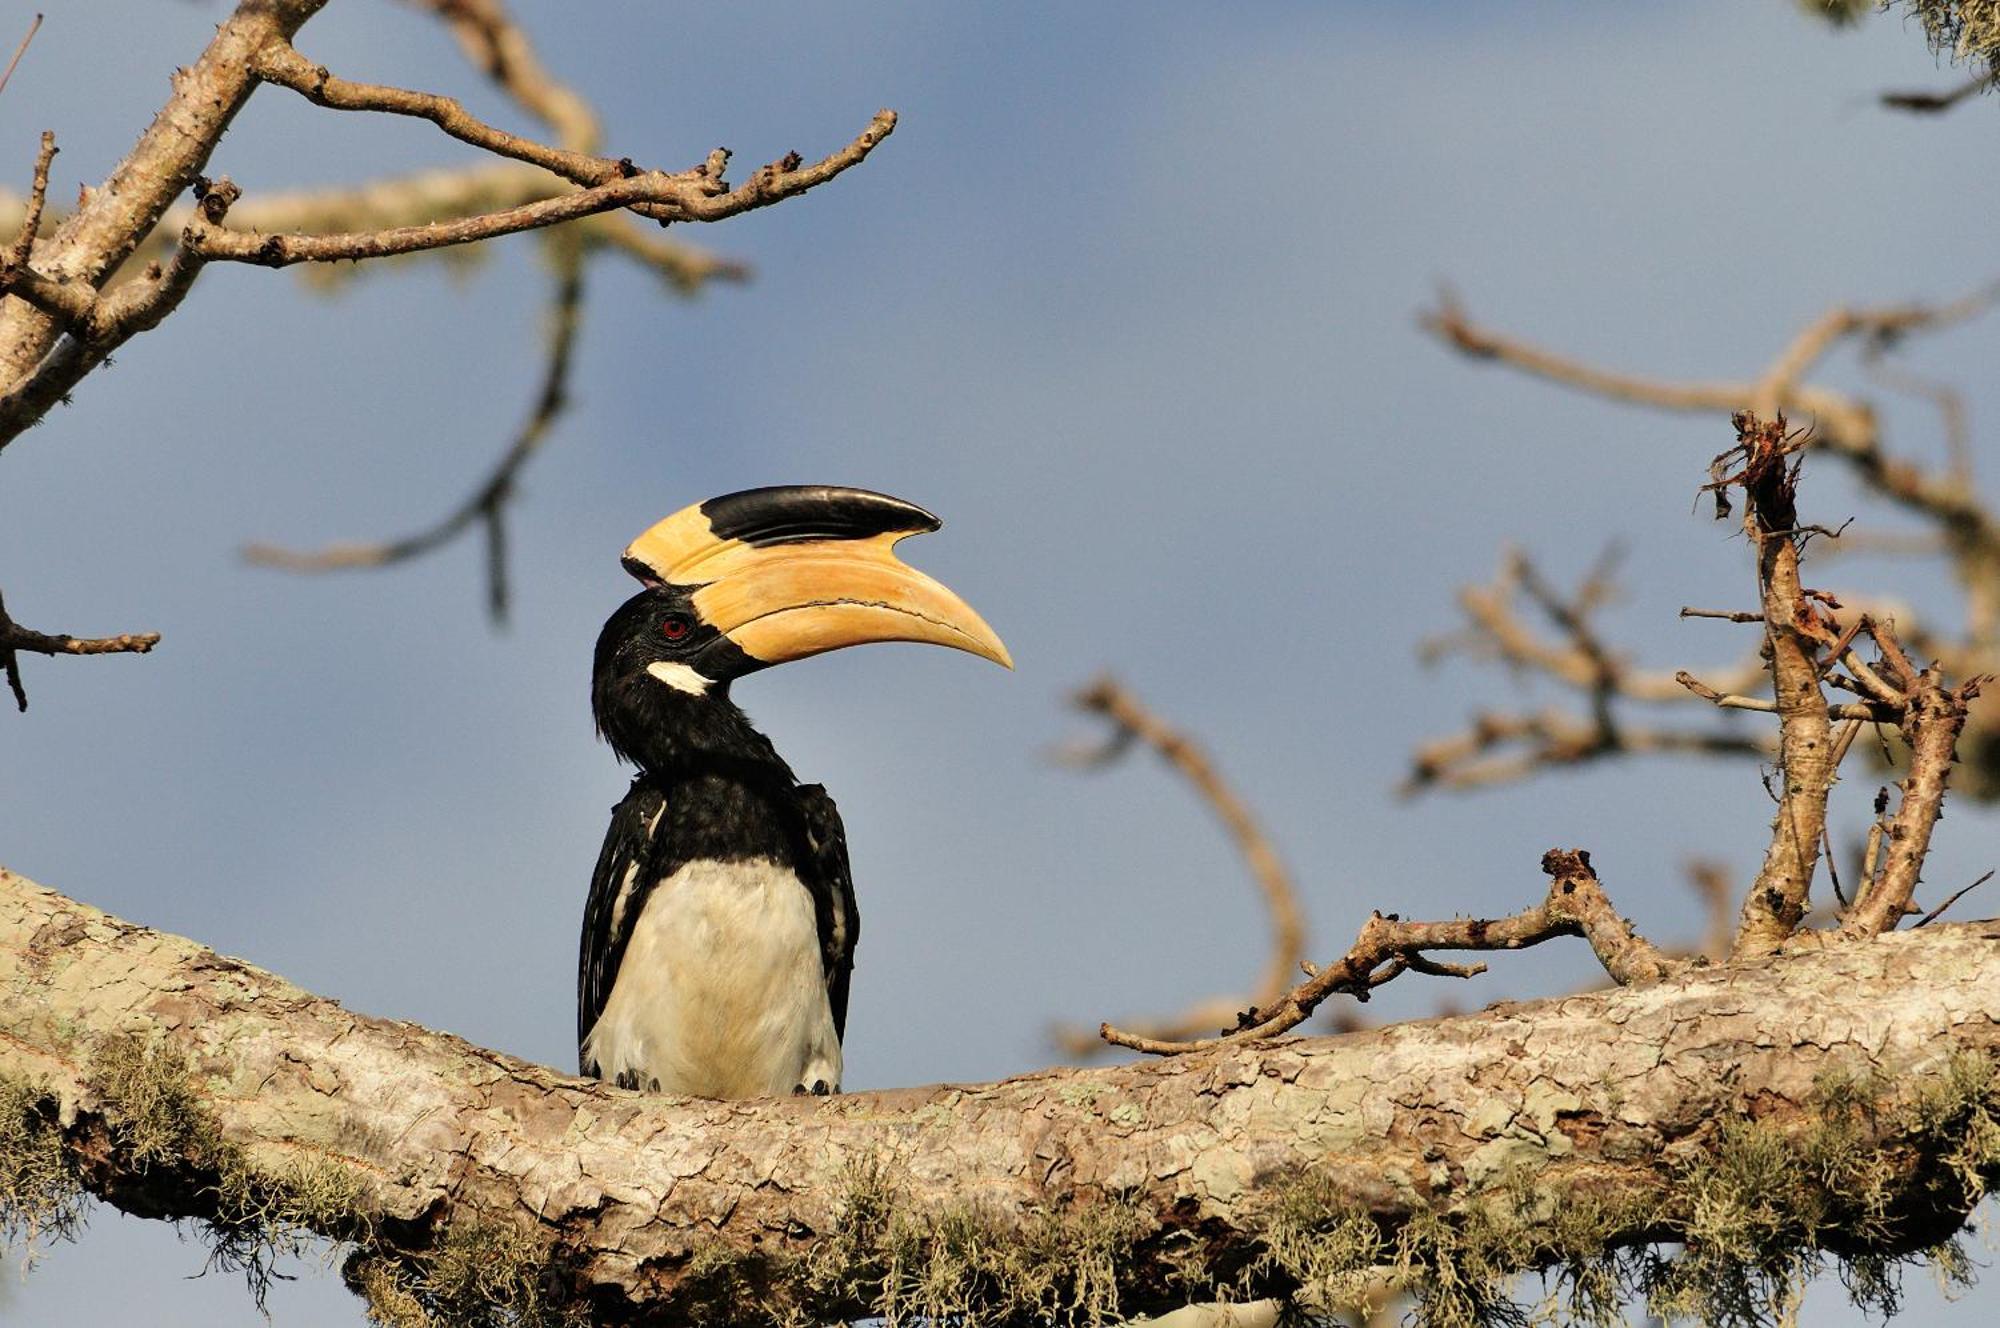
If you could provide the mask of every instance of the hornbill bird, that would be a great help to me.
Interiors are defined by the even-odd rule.
[[[832,486],[786,486],[735,492],[685,509],[652,526],[625,550],[624,565],[645,587],[611,614],[596,644],[591,699],[598,732],[639,774],[616,808],[592,879],[581,941],[578,1030],[581,1071],[628,1087],[722,1098],[839,1091],[848,988],[859,924],[840,817],[822,786],[802,784],[729,696],[734,679],[768,666],[867,641],[914,641],[954,647],[1012,667],[1002,641],[957,594],[895,558],[896,542],[942,524],[920,507],[880,493]]]

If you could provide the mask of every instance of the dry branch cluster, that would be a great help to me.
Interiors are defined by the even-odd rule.
[[[1559,597],[1524,560],[1514,563],[1513,578],[1570,636],[1567,647],[1547,646],[1521,628],[1496,595],[1468,591],[1467,608],[1505,658],[1536,664],[1592,697],[1590,732],[1553,755],[1547,746],[1502,765],[1465,765],[1485,742],[1459,739],[1420,758],[1420,772],[1452,765],[1461,784],[1525,773],[1536,765],[1581,759],[1600,750],[1631,750],[1610,704],[1618,695],[1691,696],[1723,709],[1771,714],[1778,720],[1776,741],[1711,742],[1707,750],[1771,752],[1775,761],[1777,809],[1761,870],[1746,893],[1728,951],[1737,960],[1752,961],[1841,940],[1865,940],[1892,929],[1917,910],[1913,897],[1973,703],[1992,675],[1978,673],[1951,686],[1939,665],[1916,666],[1891,623],[1863,612],[1842,623],[1840,600],[1801,581],[1801,555],[1814,537],[1836,538],[1839,532],[1801,520],[1796,502],[1800,465],[1814,435],[1789,431],[1782,413],[1768,420],[1744,410],[1734,415],[1737,443],[1712,461],[1707,485],[1720,519],[1743,497],[1742,531],[1755,559],[1759,610],[1714,615],[1761,628],[1757,670],[1769,681],[1771,699],[1745,695],[1755,675],[1740,670],[1724,690],[1683,670],[1669,676],[1631,673],[1614,660],[1589,626],[1589,610],[1604,594],[1605,574],[1593,574],[1574,597]],[[1564,936],[1585,938],[1614,984],[1654,984],[1708,958],[1674,956],[1637,934],[1611,905],[1584,850],[1550,850],[1541,863],[1552,884],[1541,904],[1508,917],[1427,922],[1374,913],[1344,955],[1328,966],[1301,963],[1306,979],[1286,990],[1274,982],[1219,1035],[1195,1036],[1214,1004],[1138,1030],[1101,1025],[1104,1042],[1149,1054],[1175,1055],[1275,1037],[1298,1027],[1335,993],[1365,1001],[1373,989],[1409,971],[1449,977],[1473,977],[1485,966],[1439,960],[1438,953],[1519,949]],[[1296,960],[1300,932],[1294,890],[1254,821],[1194,747],[1111,682],[1082,692],[1078,704],[1113,720],[1113,740],[1087,759],[1099,764],[1142,739],[1181,769],[1231,826],[1274,908],[1280,975]],[[1841,893],[1833,927],[1810,927],[1811,893],[1827,840],[1827,795],[1863,727],[1889,727],[1899,735],[1909,762],[1892,815],[1885,790],[1853,896]],[[1809,354],[1794,352],[1794,367],[1769,374],[1758,394],[1775,399]],[[1830,702],[1828,688],[1852,694],[1854,701]],[[1656,733],[1643,750],[1673,745]],[[1706,892],[1724,898],[1711,873]]]
[[[1986,311],[2000,290],[1987,288],[1946,304],[1832,309],[1798,334],[1757,378],[1739,382],[1675,383],[1607,371],[1477,324],[1450,299],[1425,318],[1426,327],[1460,352],[1607,398],[1674,411],[1726,414],[1748,410],[1770,420],[1781,412],[1805,423],[1804,447],[1847,464],[1865,488],[1924,522],[1935,533],[1911,541],[1843,532],[1839,549],[1905,551],[1943,557],[1964,599],[1964,622],[1955,630],[1922,621],[1909,608],[1843,589],[1819,601],[1816,610],[1838,629],[1891,621],[1907,649],[1963,678],[2000,671],[2000,518],[1979,497],[1972,484],[1969,429],[1957,391],[1900,367],[1890,355],[1914,335],[1953,327]],[[1424,744],[1414,755],[1408,788],[1465,788],[1517,780],[1540,769],[1620,756],[1664,752],[1772,756],[1770,739],[1738,728],[1636,721],[1628,711],[1635,704],[1663,710],[1709,698],[1679,682],[1679,670],[1639,668],[1597,633],[1591,618],[1610,596],[1609,571],[1600,569],[1569,597],[1550,588],[1525,555],[1513,553],[1495,583],[1461,592],[1466,630],[1433,643],[1430,658],[1458,652],[1491,660],[1579,695],[1577,709],[1478,713],[1465,731]],[[1876,406],[1849,393],[1807,382],[1807,376],[1842,342],[1858,343],[1863,365],[1884,385],[1919,396],[1937,406],[1947,461],[1935,467],[1887,450]],[[1970,763],[1964,791],[1978,799],[2000,795],[2000,718],[1983,709],[1973,714],[1964,749]],[[1770,675],[1761,656],[1697,674],[1725,696],[1746,693]],[[1754,621],[1762,614],[1689,607],[1682,616]]]
[[[584,99],[551,75],[499,0],[407,0],[448,28],[473,66],[551,133],[550,143],[512,134],[477,119],[449,96],[347,80],[297,50],[293,38],[327,0],[246,0],[223,22],[199,60],[174,75],[171,98],[107,181],[82,190],[75,209],[64,213],[47,201],[56,136],[44,133],[27,194],[0,209],[12,237],[0,252],[0,450],[39,422],[128,340],[156,327],[180,305],[208,263],[332,265],[455,252],[504,234],[541,233],[553,273],[546,368],[523,423],[497,462],[463,503],[428,529],[391,541],[341,545],[310,554],[259,544],[246,551],[253,561],[300,571],[383,565],[420,555],[477,526],[486,535],[489,603],[497,619],[507,607],[505,514],[519,471],[546,439],[563,406],[590,255],[611,250],[640,262],[682,292],[744,269],[662,236],[658,229],[677,222],[714,222],[797,196],[859,163],[894,129],[895,115],[883,110],[845,147],[810,164],[792,152],[732,184],[723,148],[687,169],[667,170],[601,154],[598,118]],[[203,173],[234,115],[265,85],[283,88],[331,111],[417,117],[483,154],[475,166],[261,199]],[[0,618],[0,654],[18,702],[24,705],[15,652],[90,653],[151,648],[155,636],[135,634],[67,644]]]

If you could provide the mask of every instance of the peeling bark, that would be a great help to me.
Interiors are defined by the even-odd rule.
[[[422,1250],[472,1223],[529,1238],[609,1317],[690,1308],[701,1271],[754,1250],[762,1268],[806,1255],[841,1224],[858,1170],[893,1176],[898,1202],[916,1211],[968,1211],[1003,1239],[1049,1217],[1112,1204],[1131,1218],[1111,1251],[1118,1313],[1166,1309],[1189,1299],[1189,1260],[1216,1286],[1254,1265],[1272,1195],[1308,1171],[1387,1232],[1483,1190],[1527,1180],[1539,1205],[1599,1204],[1635,1215],[1616,1240],[1662,1239],[1657,1198],[1716,1135],[1751,1117],[1778,1129],[1809,1128],[1816,1086],[1831,1071],[1905,1088],[1922,1082],[1954,1055],[2000,1051],[2000,921],[1938,926],[1747,967],[1698,968],[1658,982],[1346,1035],[1256,1044],[1113,1068],[1053,1069],[992,1084],[935,1086],[816,1099],[716,1102],[643,1096],[576,1079],[411,1024],[363,1016],[187,940],[128,924],[0,870],[0,1076],[52,1095],[66,1148],[91,1190],[146,1215],[212,1215],[213,1193],[163,1165],[134,1167],[114,1128],[122,1107],[92,1066],[99,1047],[136,1034],[188,1063],[197,1095],[228,1143],[262,1175],[294,1173],[303,1162],[341,1172],[376,1250]],[[1876,1237],[1878,1251],[1927,1245],[1955,1231],[1969,1195],[1953,1211],[1922,1213]],[[828,1300],[823,1276],[818,1314],[880,1312],[866,1293]],[[1287,1291],[1283,1274],[1265,1271],[1242,1284],[1249,1292]],[[329,1235],[354,1238],[356,1222],[323,1219]],[[781,1280],[758,1288],[776,1301],[789,1293]]]

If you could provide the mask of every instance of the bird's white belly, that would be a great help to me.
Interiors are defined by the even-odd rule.
[[[623,956],[609,997],[584,1046],[604,1077],[660,1091],[721,1098],[782,1095],[823,1082],[827,1091],[838,1090],[842,1061],[825,985],[813,899],[791,870],[767,861],[727,863],[703,861],[685,865],[650,891]]]

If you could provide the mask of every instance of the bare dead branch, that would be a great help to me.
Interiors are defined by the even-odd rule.
[[[1706,610],[1683,606],[1678,615],[1683,619],[1695,618],[1720,620],[1738,624],[1763,623],[1762,612],[1718,610]]]
[[[1518,782],[1544,769],[1571,766],[1616,756],[1661,754],[1769,757],[1776,751],[1768,739],[1757,733],[1650,727],[1621,722],[1609,737],[1593,721],[1551,708],[1532,713],[1479,712],[1463,732],[1424,743],[1412,752],[1410,770],[1397,791],[1408,797],[1430,788],[1464,790]],[[1487,753],[1510,744],[1519,749],[1496,757]]]
[[[897,1312],[871,1226],[887,1226],[919,1269],[970,1244],[1021,1249],[1057,1285],[1093,1279],[1105,1296],[1090,1309],[975,1298],[939,1314],[1076,1323],[1172,1309],[1214,1280],[1250,1296],[1287,1294],[1282,1277],[1229,1278],[1254,1264],[1275,1200],[1302,1176],[1323,1176],[1328,1212],[1358,1214],[1393,1244],[1445,1204],[1489,1196],[1476,1178],[1498,1151],[1548,1206],[1617,1213],[1600,1240],[1685,1240],[1690,1225],[1660,1197],[1754,1112],[1762,1141],[1781,1149],[1826,1124],[1818,1090],[1830,1069],[1867,1066],[1911,1094],[1943,1087],[1942,1064],[1991,1058],[2000,1046],[2000,953],[1993,924],[1956,924],[1718,973],[1691,966],[1643,992],[1614,989],[1331,1038],[1224,1048],[1196,1062],[1046,1070],[993,1085],[960,1084],[827,1098],[721,1102],[638,1094],[567,1076],[414,1025],[366,1016],[193,943],[107,916],[0,871],[0,1075],[35,1095],[35,1116],[83,1185],[117,1205],[155,1217],[216,1215],[215,1139],[257,1195],[284,1196],[287,1177],[325,1177],[342,1199],[302,1210],[311,1230],[361,1243],[382,1272],[478,1232],[611,1322],[711,1322],[718,1316],[714,1270],[756,1279],[758,1315],[831,1324]],[[1941,1189],[1966,1130],[1870,1142],[1899,1186],[1887,1208],[1927,1219],[1862,1247],[1887,1254],[1949,1236],[1990,1178]],[[136,1030],[148,1086],[171,1086],[186,1145],[145,1152],[132,1146],[137,1099],[101,1068],[133,1053]],[[1562,1223],[1535,1205],[1515,1217],[1522,1244],[1540,1249]],[[1083,1239],[1054,1237],[1075,1217],[1102,1219]],[[1844,1226],[1828,1234],[1851,1250],[1858,1234]]]
[[[653,170],[530,204],[445,223],[339,234],[264,234],[226,230],[196,220],[183,235],[186,246],[203,259],[282,267],[301,262],[359,261],[472,243],[562,223],[640,203],[656,204],[676,220],[712,222],[770,205],[826,182],[864,159],[895,128],[895,113],[884,110],[846,147],[811,165],[801,165],[795,155],[759,169],[748,181],[731,188],[722,176],[727,154],[715,153],[702,165],[673,175]]]
[[[1798,448],[1781,415],[1767,421],[1746,412],[1736,414],[1737,447],[1717,457],[1711,468],[1719,501],[1725,484],[1740,485],[1748,499],[1742,525],[1757,555],[1758,581],[1775,704],[1780,720],[1780,765],[1782,789],[1764,862],[1745,899],[1734,953],[1739,957],[1772,953],[1797,929],[1807,910],[1811,884],[1825,834],[1825,805],[1833,777],[1831,715],[1821,687],[1818,650],[1832,636],[1800,584],[1795,496],[1797,471],[1788,458]],[[1728,463],[1740,459],[1741,470],[1724,477]]]
[[[45,415],[122,342],[154,327],[177,307],[209,260],[324,266],[340,258],[393,257],[456,250],[483,238],[574,223],[546,242],[558,255],[559,280],[544,387],[502,458],[465,504],[423,533],[392,542],[289,557],[295,565],[380,565],[437,547],[475,523],[485,533],[488,601],[497,618],[506,605],[505,502],[523,465],[546,438],[559,410],[576,330],[584,255],[608,248],[639,262],[684,293],[712,279],[743,277],[743,266],[639,230],[634,209],[657,221],[722,219],[802,193],[860,162],[895,126],[894,114],[884,110],[849,146],[811,165],[792,153],[733,186],[723,177],[729,154],[719,148],[693,169],[671,175],[596,155],[598,123],[587,102],[551,77],[499,0],[418,0],[452,31],[469,58],[520,106],[555,130],[555,144],[540,143],[480,121],[449,96],[342,80],[299,54],[291,39],[325,0],[244,0],[194,66],[177,74],[174,97],[103,189],[83,191],[78,207],[40,245],[53,140],[45,138],[33,189],[20,207],[18,240],[0,261],[0,304],[0,448]],[[495,158],[482,167],[260,200],[232,213],[238,192],[226,180],[208,188],[197,174],[227,123],[260,81],[285,87],[325,107],[421,117]],[[179,187],[195,186],[197,206],[167,211]]]
[[[1146,1038],[1105,1023],[1099,1033],[1110,1044],[1150,1054],[1176,1055],[1276,1037],[1300,1025],[1327,998],[1339,991],[1365,1000],[1371,990],[1406,969],[1463,977],[1483,971],[1483,965],[1445,965],[1429,958],[1430,952],[1516,950],[1564,936],[1583,936],[1613,980],[1621,986],[1656,982],[1684,967],[1637,934],[1609,903],[1585,851],[1552,849],[1543,857],[1542,870],[1552,878],[1548,893],[1541,905],[1504,918],[1417,922],[1373,912],[1347,953],[1336,963],[1320,968],[1270,1007],[1245,1012],[1235,1030],[1214,1037],[1181,1041]]]
[[[1447,292],[1441,296],[1437,309],[1419,315],[1419,325],[1471,358],[1495,360],[1534,375],[1604,397],[1673,410],[1726,411],[1740,407],[1750,395],[1743,385],[1729,382],[1680,384],[1604,370],[1506,335],[1472,322],[1454,296]]]
[[[1722,693],[1683,670],[1676,677],[1688,691],[1722,709],[1770,714],[1781,713],[1778,704],[1770,699]],[[1898,718],[1900,711],[1884,704],[1857,703],[1853,704],[1830,704],[1826,711],[1831,718],[1850,721],[1893,722]]]
[[[1967,595],[1972,639],[1986,649],[2000,648],[2000,520],[1964,483],[1964,464],[1955,451],[1952,465],[1941,474],[1885,452],[1875,411],[1865,401],[1801,381],[1837,343],[1860,340],[1865,363],[1878,364],[1883,353],[1913,334],[1940,331],[1985,313],[2000,296],[2000,286],[1990,284],[1946,303],[1832,308],[1801,331],[1757,378],[1748,382],[1678,383],[1609,372],[1473,323],[1449,296],[1420,321],[1441,339],[1470,356],[1497,360],[1528,373],[1599,396],[1670,410],[1752,411],[1767,418],[1781,411],[1814,420],[1808,444],[1843,458],[1856,469],[1863,483],[1886,499],[1940,524]],[[1947,413],[1948,442],[1953,426]]]
[[[43,633],[20,625],[10,617],[0,598],[0,673],[4,673],[19,711],[25,712],[28,704],[17,653],[23,651],[45,655],[89,655],[150,652],[160,639],[159,633],[129,633],[111,637],[81,638],[68,635]]]
[[[241,201],[229,213],[242,230],[266,232],[368,231],[456,220],[567,194],[573,186],[543,170],[510,160],[450,170],[428,170],[336,187],[275,193]],[[579,233],[591,250],[618,253],[648,270],[680,294],[691,294],[711,280],[741,281],[750,276],[750,265],[665,234],[620,210],[587,217],[562,229]],[[178,206],[169,210],[128,262],[104,283],[107,290],[133,278],[145,261],[167,261],[195,210]],[[311,285],[328,288],[392,264],[447,260],[467,261],[478,250],[451,248],[388,258],[367,266],[301,265],[294,270]],[[22,223],[28,200],[19,194],[0,194],[0,232]],[[65,214],[52,209],[50,219],[59,223]]]
[[[1727,730],[1685,730],[1633,724],[1614,712],[1614,701],[1674,702],[1686,696],[1674,672],[1638,670],[1605,646],[1590,623],[1591,613],[1611,596],[1610,559],[1602,559],[1569,596],[1558,593],[1522,551],[1508,549],[1492,584],[1461,589],[1458,600],[1469,624],[1461,634],[1426,642],[1421,655],[1429,663],[1453,652],[1497,660],[1511,669],[1542,676],[1583,695],[1590,712],[1587,719],[1550,708],[1531,714],[1479,713],[1465,731],[1422,744],[1415,752],[1401,791],[1407,795],[1432,787],[1463,789],[1515,781],[1543,769],[1638,753],[1767,754],[1767,740]],[[1754,657],[1724,671],[1732,691],[1754,686],[1763,671]],[[1539,634],[1523,617],[1516,601],[1525,596],[1561,635],[1552,639]],[[1497,757],[1491,753],[1508,746],[1519,749]],[[1682,616],[1714,616],[1695,611]]]
[[[574,152],[595,152],[599,131],[596,116],[583,98],[553,77],[542,64],[524,30],[506,12],[499,0],[404,0],[408,4],[434,14],[452,34],[468,62],[514,99],[516,103],[554,129],[560,142]]]
[[[452,137],[493,154],[538,166],[579,185],[592,186],[637,174],[632,165],[541,143],[503,131],[472,116],[455,97],[352,81],[334,76],[324,65],[314,64],[289,44],[278,44],[259,53],[255,72],[266,81],[287,88],[323,108],[345,111],[385,113],[427,120]],[[660,220],[678,219],[664,214]]]
[[[1304,926],[1295,886],[1274,845],[1250,809],[1195,742],[1164,721],[1115,678],[1102,677],[1071,698],[1076,709],[1105,718],[1111,725],[1110,737],[1092,751],[1059,753],[1065,763],[1082,768],[1100,767],[1119,758],[1137,742],[1151,748],[1191,786],[1223,824],[1247,866],[1265,904],[1271,927],[1271,948],[1264,972],[1248,1004],[1252,1008],[1275,1003],[1290,987],[1304,952]],[[1159,1040],[1176,1040],[1222,1024],[1242,1013],[1244,1001],[1216,996],[1174,1017],[1150,1022],[1146,1031]],[[1075,1051],[1096,1050],[1103,1045],[1079,1036],[1065,1037],[1059,1029],[1057,1040]]]
[[[1939,905],[1921,918],[1913,927],[1920,928],[1930,925],[1945,913],[1951,906],[1994,876],[1996,870],[1990,869],[1969,884],[1952,893]]]
[[[476,523],[486,531],[488,542],[486,568],[489,614],[497,624],[506,618],[507,601],[503,511],[522,468],[545,441],[567,401],[566,390],[583,304],[585,258],[579,243],[563,243],[556,253],[557,284],[547,317],[548,355],[542,381],[526,420],[495,466],[461,505],[425,530],[392,541],[336,544],[314,552],[302,552],[267,543],[251,543],[241,552],[250,563],[303,573],[387,566],[419,556],[446,544]]]
[[[1991,678],[1977,675],[1954,689],[1946,687],[1938,669],[1922,670],[1908,690],[1901,728],[1910,754],[1896,815],[1885,832],[1879,878],[1872,880],[1842,921],[1841,932],[1849,936],[1873,936],[1898,925],[1910,907],[1933,831],[1941,812],[1951,766],[1955,763],[1957,739],[1966,722],[1968,706]]]
[[[7,272],[28,270],[31,261],[34,244],[40,230],[44,213],[51,165],[58,151],[53,131],[43,131],[32,178],[31,187],[24,209],[17,238],[5,264]]]

